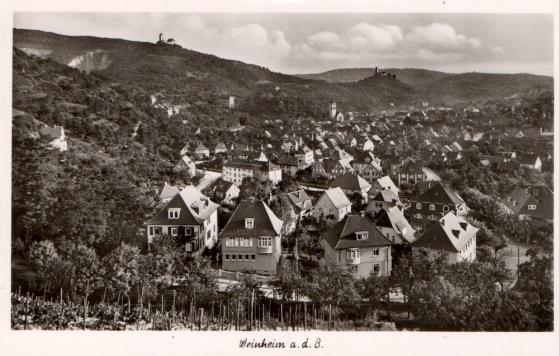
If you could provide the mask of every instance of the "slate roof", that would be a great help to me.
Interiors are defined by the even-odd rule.
[[[386,246],[392,245],[392,242],[385,238],[379,230],[366,218],[360,215],[349,214],[327,231],[323,233],[322,237],[333,249],[341,249],[367,247]],[[355,232],[360,232],[363,231],[368,231],[368,238],[363,240],[356,240],[355,236]]]
[[[306,192],[303,189],[292,192],[290,192],[286,194],[292,204],[301,210],[305,209],[304,205],[305,203],[306,202],[312,200]]]
[[[443,183],[439,182],[426,191],[417,198],[417,201],[424,202],[459,205],[464,204],[464,200],[455,192]]]
[[[341,188],[337,187],[335,188],[331,188],[323,192],[323,196],[326,195],[326,196],[332,203],[337,209],[351,205],[351,203]]]
[[[213,213],[217,209],[219,205],[213,202],[195,187],[191,185],[183,189],[177,194],[159,211],[145,224],[150,225],[199,225]],[[168,208],[180,208],[179,219],[168,219]],[[199,212],[198,207],[202,207]]]
[[[396,231],[401,234],[404,239],[406,243],[412,243],[415,239],[415,232],[416,232],[405,217],[403,213],[398,207],[394,206],[386,210],[382,209],[375,218],[375,225],[385,227],[392,228]]]
[[[240,202],[233,214],[221,233],[220,236],[279,236],[280,234],[283,223],[262,200],[245,200]],[[245,218],[250,218],[254,219],[254,228],[250,229],[245,228]]]
[[[166,182],[165,181],[163,188],[162,188],[159,196],[159,200],[163,200],[172,198],[173,197],[177,194],[179,193],[179,189],[176,187]]]
[[[451,211],[442,218],[427,225],[423,233],[413,244],[414,247],[419,247],[442,251],[453,252],[459,252],[473,236],[477,233],[478,229],[459,216],[457,216]]]
[[[344,190],[357,191],[366,190],[370,189],[371,185],[364,179],[355,173],[346,173],[337,177],[330,183],[330,187],[339,187]]]

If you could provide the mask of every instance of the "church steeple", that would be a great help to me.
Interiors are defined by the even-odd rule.
[[[337,111],[336,103],[332,97],[330,104],[330,118],[333,119],[335,118]]]

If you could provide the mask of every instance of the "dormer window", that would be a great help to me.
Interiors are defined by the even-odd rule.
[[[416,202],[416,208],[417,210],[421,210],[422,208],[422,204],[418,202],[417,204]]]
[[[450,211],[449,210],[449,206],[448,205],[444,205],[443,207],[443,211],[446,212]]]
[[[171,208],[169,209],[168,210],[168,218],[171,219],[179,219],[180,213],[180,208]]]
[[[536,205],[528,205],[528,210],[536,210]]]
[[[431,211],[435,211],[435,204],[430,204],[429,207],[430,212]]]
[[[356,240],[367,240],[368,238],[368,232],[366,231],[357,231],[359,232],[355,232]]]
[[[245,221],[245,228],[248,229],[253,229],[254,227],[254,218],[246,218]]]

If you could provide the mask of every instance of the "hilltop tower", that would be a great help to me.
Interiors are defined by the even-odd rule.
[[[336,103],[333,99],[332,99],[330,103],[330,118],[333,119],[336,117],[337,110]]]

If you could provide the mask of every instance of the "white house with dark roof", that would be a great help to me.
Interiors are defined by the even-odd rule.
[[[217,210],[219,205],[213,202],[195,187],[191,185],[183,189],[176,195],[146,223],[148,243],[151,243],[155,237],[165,235],[177,237],[182,242],[184,242],[186,250],[195,253],[201,253],[206,247],[210,248],[214,246],[217,241],[218,237],[217,229],[218,225],[218,219]]]
[[[400,199],[396,193],[389,189],[384,189],[379,191],[376,196],[369,196],[368,203],[366,210],[367,211],[375,214],[379,212],[384,209],[389,209],[395,207],[402,208],[403,204]]]
[[[412,248],[426,249],[431,257],[435,257],[440,254],[445,254],[447,263],[470,262],[476,260],[476,235],[479,229],[468,223],[463,217],[455,215],[454,212],[450,212],[441,218],[428,224],[423,232],[416,241],[412,243]]]
[[[62,152],[67,151],[67,142],[63,126],[56,126],[52,127],[48,126],[44,126],[39,130],[40,136],[45,136],[53,140],[50,143],[51,147],[55,148]]]
[[[375,180],[371,185],[372,185],[368,192],[369,199],[374,198],[375,198],[380,191],[385,190],[391,190],[397,197],[399,194],[399,188],[397,187],[389,176],[385,176]]]
[[[230,204],[234,204],[234,200],[239,197],[240,190],[234,183],[226,181],[220,178],[216,182],[210,189],[208,193],[214,200],[220,203]]]
[[[325,191],[317,201],[314,206],[313,211],[313,215],[316,220],[319,220],[324,218],[333,217],[334,221],[338,222],[342,220],[347,214],[351,213],[351,203],[341,188],[337,187],[335,188],[331,188]]]
[[[210,151],[206,146],[201,143],[196,147],[195,152],[195,154],[200,157],[209,157],[210,153]]]
[[[245,200],[240,202],[230,219],[220,234],[222,262],[223,269],[232,271],[251,272],[267,275],[275,275],[277,271],[277,266],[281,253],[281,230],[283,223],[263,201]]]
[[[321,237],[321,244],[324,250],[324,257],[327,265],[345,266],[352,271],[356,277],[367,278],[372,272],[380,276],[390,276],[392,268],[392,259],[391,250],[392,242],[387,239],[367,218],[360,215],[350,214],[326,231]]]

